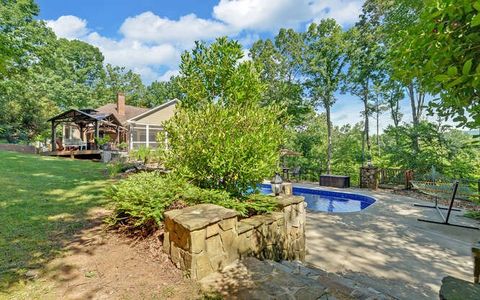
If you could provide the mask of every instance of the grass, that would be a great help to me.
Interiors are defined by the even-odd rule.
[[[47,262],[60,254],[66,243],[74,238],[75,233],[91,224],[90,208],[105,206],[107,200],[103,197],[104,187],[109,184],[104,175],[105,165],[89,161],[64,159],[0,151],[0,298],[2,293],[23,285],[26,273],[30,270],[40,270]]]

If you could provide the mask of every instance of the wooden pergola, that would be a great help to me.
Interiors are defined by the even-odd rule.
[[[118,140],[120,132],[125,131],[120,121],[116,118],[114,114],[105,114],[99,113],[95,110],[91,109],[71,109],[49,119],[48,122],[51,122],[51,140],[52,151],[56,151],[56,130],[58,125],[63,124],[75,124],[78,126],[80,133],[80,139],[85,142],[85,134],[90,131],[93,131],[93,135],[94,139],[99,138],[102,131],[104,132],[114,130]]]

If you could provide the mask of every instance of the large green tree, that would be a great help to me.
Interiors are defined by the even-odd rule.
[[[38,58],[43,54],[42,49],[48,41],[43,39],[48,32],[42,23],[34,19],[39,12],[39,8],[33,0],[2,0],[0,3],[0,76],[4,76],[12,73],[21,71],[27,66],[38,62]]]
[[[87,43],[81,41],[75,40],[70,41],[65,39],[59,39],[56,43],[57,45],[52,68],[43,68],[42,72],[51,89],[50,94],[53,101],[63,110],[73,107],[79,108],[92,107],[97,107],[100,101],[96,98],[96,91],[101,84],[101,80],[104,74],[103,65],[104,58],[99,49]]]
[[[127,103],[131,105],[147,107],[151,107],[149,101],[146,96],[146,89],[139,74],[134,73],[133,71],[123,67],[107,64],[104,69],[104,73],[101,78],[101,82],[98,87],[97,91],[98,97],[102,103],[107,103],[115,101],[117,93],[121,92],[125,94]]]
[[[283,113],[282,118],[288,120],[289,124],[293,126],[297,126],[303,123],[311,110],[312,106],[304,96],[303,77],[304,74],[302,69],[303,63],[302,57],[304,45],[303,38],[301,34],[291,29],[281,29],[274,39],[259,40],[254,43],[250,50],[251,57],[260,73],[260,77],[266,88],[262,97],[262,103],[265,105],[275,105],[283,108]]]
[[[364,118],[363,145],[362,147],[363,161],[372,156],[371,155],[370,126],[369,119],[372,113],[371,106],[373,90],[373,83],[384,76],[384,65],[385,49],[378,39],[378,33],[373,24],[362,19],[358,24],[348,32],[348,52],[349,66],[346,83],[343,89],[360,98],[363,104],[363,109],[362,113]]]
[[[345,34],[341,26],[332,19],[325,19],[318,24],[312,23],[305,34],[304,69],[307,78],[305,84],[307,88],[310,98],[315,106],[321,105],[326,110],[327,136],[327,173],[329,174],[331,170],[332,146],[332,132],[331,109],[336,100],[334,94],[339,88],[341,83],[344,78],[344,68],[347,62],[347,48],[345,40]]]
[[[282,129],[280,125],[277,110],[271,106],[263,106],[260,100],[263,88],[258,73],[251,62],[242,62],[243,53],[240,44],[221,37],[209,46],[203,43],[197,43],[194,49],[183,54],[180,69],[180,81],[181,91],[185,96],[175,116],[164,125],[169,136],[165,159],[165,164],[179,174],[198,186],[204,188],[225,190],[235,196],[241,198],[265,178],[270,177],[278,166],[279,148],[282,141]]]
[[[181,92],[185,95],[181,105],[188,107],[199,108],[205,104],[215,102],[221,105],[226,106],[234,104],[253,102],[260,102],[264,87],[261,81],[258,73],[252,62],[248,61],[242,61],[244,54],[241,46],[237,41],[229,40],[226,36],[218,39],[210,45],[203,42],[197,42],[193,50],[184,52],[180,66],[180,82]]]
[[[417,128],[419,124],[424,117],[426,104],[426,92],[425,85],[429,78],[423,74],[421,69],[413,65],[401,55],[399,53],[400,49],[404,46],[403,34],[398,34],[406,31],[414,24],[418,21],[419,15],[423,8],[423,1],[395,0],[397,1],[383,0],[367,0],[364,4],[362,11],[360,23],[364,26],[367,25],[375,31],[376,38],[386,49],[386,57],[383,61],[383,68],[385,68],[385,78],[387,78],[385,87],[392,86],[387,83],[392,80],[401,84],[410,102],[411,114],[414,129]],[[414,148],[416,152],[420,152],[418,139],[414,139]],[[420,61],[424,58],[417,57]]]
[[[154,81],[148,86],[146,90],[146,94],[145,98],[147,103],[146,103],[148,107],[153,107],[161,104],[167,101],[175,99],[182,100],[184,97],[184,95],[181,91],[180,82],[180,77],[176,76],[172,76],[168,81]]]
[[[43,22],[34,19],[38,12],[38,6],[32,1],[26,0],[12,1],[6,0],[0,2],[0,134],[12,143],[21,140],[30,140],[45,128],[44,120],[48,112],[54,110],[50,106],[54,105],[46,95],[50,88],[44,81],[43,69],[53,67],[56,38],[54,34]]]
[[[442,116],[451,117],[462,125],[477,129],[480,125],[480,0],[427,0],[419,14],[418,20],[402,32],[398,50],[398,56],[424,76],[430,79],[424,83],[426,87],[432,94],[439,94],[440,98],[431,102],[433,108]]]

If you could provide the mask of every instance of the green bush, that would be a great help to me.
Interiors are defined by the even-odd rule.
[[[120,173],[121,173],[123,168],[123,164],[118,162],[111,162],[106,165],[106,166],[108,174],[111,178],[115,177]]]
[[[257,194],[248,196],[241,201],[232,197],[225,191],[200,188],[173,174],[163,175],[157,172],[142,172],[130,176],[126,179],[111,187],[108,192],[108,197],[114,201],[115,205],[114,215],[107,221],[112,225],[126,225],[128,229],[138,229],[150,232],[159,226],[163,219],[163,215],[166,210],[184,206],[205,203],[215,204],[238,211],[241,215],[245,216],[272,211],[276,207],[276,203],[272,197]]]
[[[144,163],[148,163],[152,150],[151,148],[144,146],[140,146],[139,148],[132,150],[129,152],[129,156],[133,159],[141,161]]]
[[[278,122],[277,113],[273,108],[266,108],[252,103],[240,105],[224,105],[212,103],[207,103],[197,110],[181,107],[174,117],[164,125],[168,135],[168,150],[165,154],[165,165],[201,188],[225,190],[235,197],[242,197],[250,188],[255,186],[265,178],[270,178],[278,166],[279,150],[283,132],[282,128]]]
[[[466,217],[478,220],[480,220],[480,211],[476,211],[470,210],[471,211],[467,211],[465,214]]]

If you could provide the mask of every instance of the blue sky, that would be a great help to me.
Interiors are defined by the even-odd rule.
[[[345,28],[352,26],[358,19],[364,0],[181,0],[175,1],[149,0],[36,0],[40,7],[40,19],[45,20],[58,36],[70,39],[79,39],[99,47],[105,57],[106,62],[129,68],[140,74],[147,84],[155,80],[167,80],[172,75],[177,74],[180,55],[184,50],[191,49],[196,39],[210,41],[219,36],[227,35],[240,41],[247,53],[253,41],[259,38],[268,38],[275,35],[279,28],[286,27],[304,30],[308,23],[329,17],[335,19]],[[335,125],[358,122],[361,118],[360,113],[362,106],[360,100],[353,96],[337,94],[338,101],[333,108],[333,121]],[[383,128],[390,123],[387,113],[380,120]],[[403,104],[406,121],[410,115],[408,103]]]

